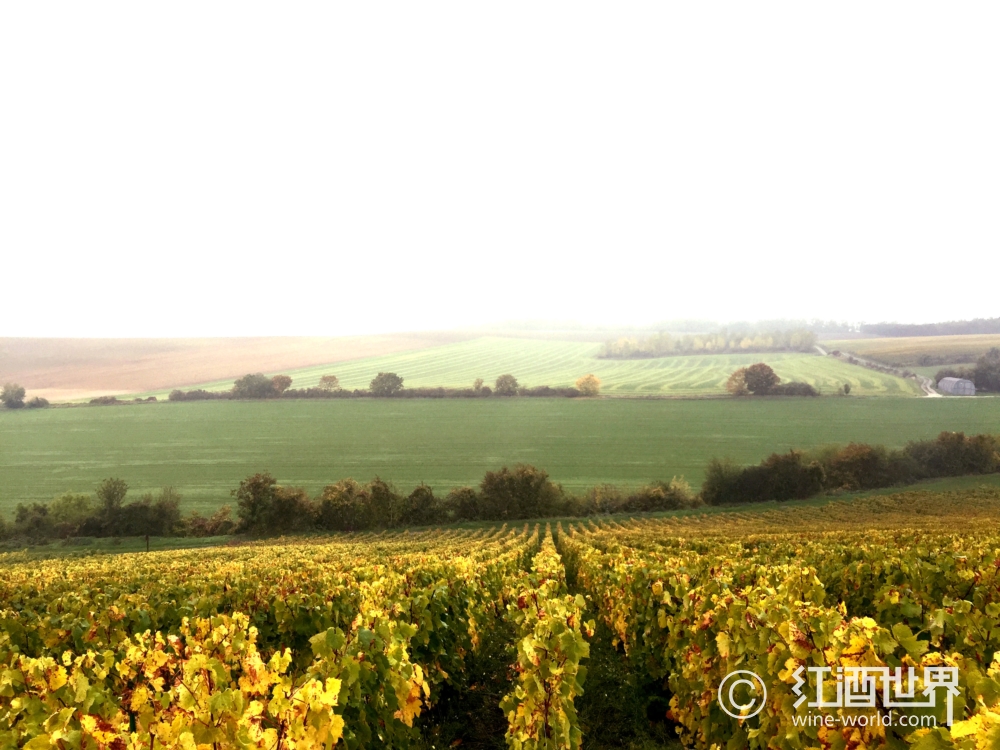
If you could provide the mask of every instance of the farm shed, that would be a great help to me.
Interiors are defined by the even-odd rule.
[[[973,382],[967,379],[951,377],[941,378],[938,384],[938,389],[947,394],[963,396],[975,396],[975,386]]]

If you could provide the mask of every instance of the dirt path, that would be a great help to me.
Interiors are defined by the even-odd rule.
[[[934,384],[932,379],[919,375],[915,375],[917,381],[924,393],[926,398],[940,398],[944,396],[933,389]],[[881,367],[886,366],[854,356],[854,359],[861,365],[871,365]],[[834,356],[818,345],[813,345],[821,356]],[[898,376],[903,377],[901,371],[894,368],[887,368]],[[847,358],[842,355],[836,358],[846,362]]]

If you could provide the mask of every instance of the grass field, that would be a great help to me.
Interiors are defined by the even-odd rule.
[[[683,474],[697,487],[709,458],[727,456],[742,462],[756,462],[771,452],[858,440],[899,446],[911,439],[932,437],[942,430],[996,431],[1000,422],[1000,399],[849,399],[639,400],[630,399],[396,400],[258,402],[205,402],[38,410],[0,411],[0,511],[9,515],[18,502],[49,499],[66,490],[90,492],[103,477],[120,476],[132,485],[131,497],[171,484],[185,496],[185,511],[212,509],[230,501],[229,492],[248,473],[269,469],[283,483],[302,486],[314,494],[328,482],[349,476],[366,481],[377,474],[407,490],[424,481],[439,491],[478,482],[484,472],[513,462],[530,462],[546,469],[554,479],[577,491],[602,482],[632,485]]]
[[[604,395],[637,395],[684,396],[725,394],[725,382],[734,369],[760,361],[768,362],[783,379],[809,382],[822,392],[832,393],[849,381],[855,395],[922,395],[914,382],[811,354],[789,353],[686,356],[636,360],[608,360],[596,358],[603,346],[594,343],[488,337],[422,349],[415,351],[286,371],[293,379],[293,388],[316,386],[323,374],[336,374],[345,389],[365,388],[379,371],[397,372],[409,387],[468,387],[480,376],[490,385],[500,373],[513,373],[523,385],[569,386],[584,374],[595,373],[602,381]],[[225,390],[232,387],[232,379],[200,384],[208,390]],[[140,394],[165,397],[167,389]]]
[[[1000,347],[1000,334],[878,338],[874,339],[836,340],[821,342],[829,350],[836,349],[888,364],[903,366],[929,366],[941,363],[972,363],[992,347]]]

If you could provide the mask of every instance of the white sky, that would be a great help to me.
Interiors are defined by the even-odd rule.
[[[0,5],[0,335],[101,336],[335,334],[453,327],[519,318],[642,323],[684,317],[738,320],[783,317],[921,321],[1000,315],[1000,5],[993,3],[537,3],[226,3],[6,3]]]

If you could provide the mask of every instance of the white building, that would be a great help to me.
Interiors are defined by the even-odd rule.
[[[938,384],[938,389],[944,393],[961,396],[975,396],[975,386],[973,382],[967,379],[951,377],[941,378]]]

